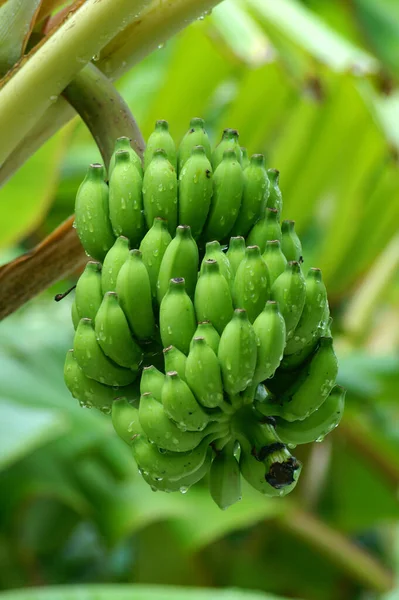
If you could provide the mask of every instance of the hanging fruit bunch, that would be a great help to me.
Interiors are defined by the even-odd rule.
[[[313,268],[305,275],[301,272],[302,249],[292,221],[280,221],[282,202],[277,170],[266,170],[263,156],[257,153],[249,159],[239,144],[237,130],[226,129],[219,144],[212,151],[202,118],[194,118],[177,151],[166,121],[159,121],[149,139],[142,162],[126,138],[118,138],[108,170],[108,185],[104,166],[92,164],[76,196],[76,230],[90,259],[78,282],[71,314],[76,332],[72,349],[66,354],[65,381],[73,396],[84,406],[111,413],[114,429],[130,447],[144,480],[155,490],[183,492],[208,474],[211,497],[223,509],[241,498],[241,477],[266,496],[283,496],[295,488],[302,466],[290,452],[296,445],[320,440],[338,424],[343,413],[345,391],[335,384],[338,369],[331,336],[329,307],[320,269]]]

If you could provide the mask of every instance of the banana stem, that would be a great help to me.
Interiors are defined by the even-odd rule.
[[[145,146],[144,140],[137,124],[126,103],[108,78],[93,64],[89,62],[62,93],[65,98],[81,117],[94,137],[100,151],[106,167],[107,167],[114,149],[115,140],[119,137],[126,136],[131,139],[131,145],[142,159]]]

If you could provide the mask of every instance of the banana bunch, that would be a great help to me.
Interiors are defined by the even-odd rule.
[[[241,499],[241,477],[266,496],[283,496],[295,488],[302,466],[289,451],[297,445],[321,440],[341,421],[346,391],[335,384],[338,368],[330,330],[330,317],[327,295],[319,268],[302,272],[302,247],[293,221],[281,221],[282,202],[278,170],[266,169],[263,155],[248,156],[235,129],[225,129],[218,145],[212,150],[202,119],[196,117],[177,148],[166,121],[158,121],[149,138],[142,162],[126,138],[118,138],[108,169],[93,163],[76,196],[75,227],[90,260],[78,281],[71,314],[75,332],[72,350],[67,353],[64,371],[66,386],[83,407],[94,407],[110,415],[117,434],[131,447],[132,454],[145,481],[155,490],[184,492],[206,477],[211,497],[223,510]]]

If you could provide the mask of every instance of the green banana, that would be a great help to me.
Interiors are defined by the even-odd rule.
[[[137,247],[145,232],[145,223],[143,213],[142,184],[142,177],[138,171],[128,151],[121,150],[116,153],[115,158],[115,166],[112,172],[109,183],[109,213],[112,226],[115,235],[118,236],[122,235],[128,238],[133,247]]]
[[[255,371],[253,377],[253,384],[257,384],[273,376],[280,363],[284,350],[286,335],[285,321],[279,310],[278,305],[275,301],[268,301],[264,309],[255,320],[253,324],[253,328],[257,337],[257,359]]]
[[[195,337],[203,337],[208,345],[214,352],[217,355],[220,340],[220,336],[210,321],[203,321],[199,322],[190,345],[190,351],[192,348]]]
[[[176,171],[177,159],[175,143],[169,131],[168,121],[162,120],[158,120],[155,125],[155,129],[151,135],[149,136],[144,154],[144,170],[146,171],[151,163],[158,149],[162,149],[165,153],[167,159]]]
[[[295,230],[295,222],[291,220],[283,220],[281,227],[282,235],[281,248],[283,253],[288,261],[302,261],[302,246],[299,238]]]
[[[165,450],[176,452],[186,452],[197,447],[202,440],[205,434],[203,431],[183,431],[174,423],[170,420],[163,405],[156,401],[150,391],[142,395],[140,399],[139,412],[140,425],[149,439],[159,447]],[[167,384],[165,382],[164,390]]]
[[[141,435],[137,435],[133,441],[132,448],[132,452],[136,462],[140,470],[154,478],[165,478],[171,481],[179,480],[183,477],[189,476],[202,466],[206,458],[211,436],[205,437],[199,445],[191,451],[185,452],[178,452],[172,451],[160,452],[155,444],[148,441]],[[192,435],[199,435],[197,432]]]
[[[222,161],[224,157],[224,153],[227,151],[233,150],[237,161],[241,164],[242,160],[242,151],[238,141],[239,135],[237,130],[229,128],[225,128],[223,132],[221,140],[214,150],[212,154],[212,161],[213,169],[216,170],[216,169]]]
[[[237,157],[234,149],[224,151],[223,159],[215,170],[213,177],[213,193],[210,210],[203,234],[204,240],[222,240],[229,234],[233,227],[238,215],[242,199],[244,180],[242,169]]]
[[[106,254],[114,243],[115,239],[109,218],[109,196],[108,187],[104,181],[105,175],[105,168],[101,165],[96,163],[89,166],[86,176],[78,190],[75,203],[75,219],[74,223],[80,240],[86,253],[93,258],[102,262]]]
[[[241,236],[237,236],[235,237],[231,237],[226,255],[228,259],[231,266],[233,278],[234,278],[237,271],[239,265],[245,256],[246,248],[245,242],[245,238]]]
[[[283,204],[281,191],[279,187],[279,171],[275,169],[268,169],[267,173],[270,184],[270,189],[269,196],[267,200],[267,207],[272,208],[277,210],[279,215],[281,214]]]
[[[285,269],[287,264],[287,260],[283,253],[281,249],[281,245],[279,240],[270,240],[266,242],[266,247],[264,252],[262,256],[266,263],[269,271],[270,285],[272,286],[277,277],[283,273]]]
[[[222,251],[221,246],[219,242],[215,240],[206,243],[205,252],[204,258],[201,264],[200,274],[203,274],[204,269],[203,268],[204,263],[206,260],[213,259],[218,262],[221,273],[225,278],[231,288],[233,281],[233,274],[231,266],[228,258],[226,254]]]
[[[172,481],[165,477],[159,478],[153,477],[147,473],[141,472],[143,478],[151,487],[152,491],[162,491],[167,493],[180,491],[182,493],[186,493],[189,489],[191,487],[200,481],[209,471],[212,461],[213,453],[212,449],[208,446],[206,457],[203,463],[199,468],[189,475],[187,475]]]
[[[122,136],[116,140],[113,153],[111,157],[109,166],[108,171],[108,179],[110,179],[112,173],[115,166],[116,158],[116,153],[119,151],[128,151],[131,160],[136,167],[141,177],[143,176],[143,169],[142,162],[140,158],[131,145],[131,141],[127,136]]]
[[[203,337],[194,337],[192,345],[186,361],[185,373],[186,381],[198,402],[203,406],[207,408],[215,408],[224,403],[223,387],[220,364],[216,354]]]
[[[192,391],[185,381],[181,379],[176,371],[172,371],[166,373],[166,381],[162,390],[162,402],[166,415],[175,422],[177,427],[183,431],[194,432],[202,431],[209,422],[209,416],[203,409],[197,401]]]
[[[92,320],[84,317],[80,321],[74,336],[74,355],[78,364],[86,376],[106,385],[115,386],[125,386],[131,383],[136,379],[137,371],[132,370],[121,367],[110,360],[102,351],[97,341],[93,325]]]
[[[89,408],[93,406],[105,413],[109,413],[116,398],[123,396],[128,398],[132,401],[139,398],[137,386],[133,384],[122,388],[118,388],[100,383],[86,376],[76,360],[73,349],[67,352],[64,368],[64,378],[67,386],[73,397],[77,399],[81,405]]]
[[[264,308],[270,293],[269,275],[267,266],[261,255],[258,246],[247,246],[245,257],[241,262],[237,270],[233,286],[232,295],[235,308],[244,308],[247,312],[248,318],[252,324]]]
[[[188,295],[193,298],[197,283],[199,254],[197,245],[191,234],[191,228],[187,225],[179,225],[176,230],[176,235],[167,247],[162,260],[157,283],[157,297],[159,305],[168,289],[170,280],[174,278],[184,278],[185,282],[185,288]]]
[[[76,304],[75,300],[74,300],[71,305],[71,316],[73,324],[74,329],[76,330],[77,327],[80,319],[76,306]]]
[[[194,305],[197,318],[201,321],[209,320],[220,335],[230,320],[233,314],[233,308],[231,296],[228,283],[220,271],[219,263],[213,259],[208,259],[203,264],[203,271],[198,280],[195,290]]]
[[[112,424],[118,436],[129,445],[132,444],[134,437],[138,434],[145,434],[140,424],[139,417],[139,412],[138,408],[130,403],[125,397],[115,399],[112,405]]]
[[[139,248],[142,253],[142,260],[148,271],[150,281],[152,296],[155,300],[157,295],[157,282],[163,257],[168,246],[172,240],[171,236],[168,229],[166,220],[160,217],[156,217],[151,228],[148,231],[141,241]]]
[[[261,253],[263,254],[266,248],[267,241],[274,240],[279,240],[281,243],[282,236],[279,221],[279,214],[277,210],[267,207],[264,213],[251,229],[247,238],[247,245],[251,246],[255,245],[259,246]]]
[[[201,233],[207,218],[210,206],[213,189],[213,184],[212,180],[213,174],[211,164],[207,157],[203,146],[195,146],[190,157],[185,163],[180,172],[179,179],[179,203],[178,205],[179,223],[190,225],[193,237],[198,238]]]
[[[187,379],[185,378],[186,362],[187,358],[186,355],[175,347],[171,345],[163,349],[164,360],[165,368],[165,373],[173,371],[177,372],[180,378],[185,381]]]
[[[166,379],[164,373],[158,370],[154,365],[151,365],[143,368],[140,383],[140,394],[151,393],[154,399],[160,403],[162,402],[162,389]]]
[[[250,161],[247,150],[245,147],[241,147],[242,156],[242,160],[241,162],[243,171],[249,166],[250,162]]]
[[[209,487],[210,493],[215,503],[223,510],[227,509],[228,507],[241,500],[241,477],[239,465],[234,455],[234,442],[228,444],[219,452],[218,452],[213,460],[209,473]]]
[[[86,266],[77,283],[75,293],[75,300],[76,310],[79,318],[89,318],[95,320],[96,315],[102,301],[101,270],[101,265],[98,263],[93,261],[89,261]]]
[[[145,340],[152,337],[154,333],[155,324],[152,306],[151,289],[149,277],[147,270],[142,260],[141,252],[136,249],[129,252],[129,257],[121,268],[118,275],[116,285],[116,291],[118,295],[120,304],[127,318],[131,330],[135,337],[140,340]]]
[[[178,171],[181,172],[182,168],[191,156],[193,148],[197,146],[201,146],[204,148],[205,154],[209,161],[211,161],[212,152],[210,142],[207,134],[204,128],[204,120],[201,118],[193,118],[190,122],[190,128],[184,136],[180,144],[178,151]]]
[[[196,329],[196,317],[193,303],[185,290],[185,283],[184,278],[174,278],[170,280],[169,288],[162,300],[160,307],[159,313],[160,333],[163,346],[166,347],[172,345],[184,353],[188,354],[191,340]]]
[[[321,334],[321,324],[326,307],[327,301],[327,292],[322,277],[321,269],[311,268],[306,278],[306,294],[304,307],[300,319],[290,340],[288,340],[285,350],[285,354],[292,354],[299,351],[316,340]]]
[[[161,149],[154,150],[152,161],[145,170],[142,187],[144,211],[145,220],[149,229],[151,227],[156,217],[161,217],[167,220],[169,233],[173,235],[177,225],[177,176],[174,168],[167,158],[165,151]]]
[[[298,323],[302,313],[305,301],[306,291],[306,284],[299,263],[295,261],[287,263],[285,270],[275,281],[271,288],[271,299],[277,301],[281,312],[284,318],[286,326],[286,331],[287,341],[291,338]]]
[[[342,417],[344,409],[346,390],[339,385],[334,386],[329,395],[318,410],[315,411],[304,420],[288,422],[282,418],[277,418],[275,429],[277,434],[281,441],[289,445],[307,444],[316,441],[322,441],[327,434],[337,427]]]
[[[95,319],[95,330],[98,342],[103,352],[107,356],[120,366],[129,368],[135,371],[139,369],[143,359],[143,351],[133,338],[130,332],[128,323],[125,315],[119,304],[116,292],[107,292],[104,297]]]
[[[116,287],[116,282],[119,271],[129,256],[130,247],[128,238],[121,236],[116,239],[114,244],[105,257],[101,274],[102,293],[104,294],[110,291],[115,291]]]
[[[223,382],[225,391],[230,395],[235,395],[244,390],[251,384],[256,365],[257,355],[257,342],[255,332],[249,320],[245,309],[236,309],[232,318],[222,332],[218,352],[218,356],[221,367]]]
[[[269,182],[265,167],[264,156],[261,154],[255,154],[251,157],[249,166],[243,172],[244,185],[243,188],[242,201],[238,216],[231,233],[238,235],[246,236],[251,228],[266,208],[266,204],[269,193]]]

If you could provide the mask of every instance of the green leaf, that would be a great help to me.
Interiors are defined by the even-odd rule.
[[[36,13],[41,4],[41,0],[9,0],[4,5],[0,7],[0,78],[20,59],[23,53],[35,19]]]
[[[2,216],[0,224],[0,247],[5,247],[14,243],[25,237],[39,226],[47,212],[52,202],[58,179],[60,166],[69,136],[67,130],[54,136],[33,155],[23,166],[0,190],[0,204]]]
[[[65,430],[66,424],[61,415],[55,411],[26,407],[18,405],[0,397],[0,469],[7,466],[28,454],[34,449],[45,444],[56,437]]]
[[[259,592],[243,590],[215,589],[204,588],[200,589],[178,587],[135,585],[86,585],[84,586],[71,586],[40,588],[11,591],[0,593],[1,600],[188,600],[207,600],[211,598],[217,600],[284,600],[280,598]]]

